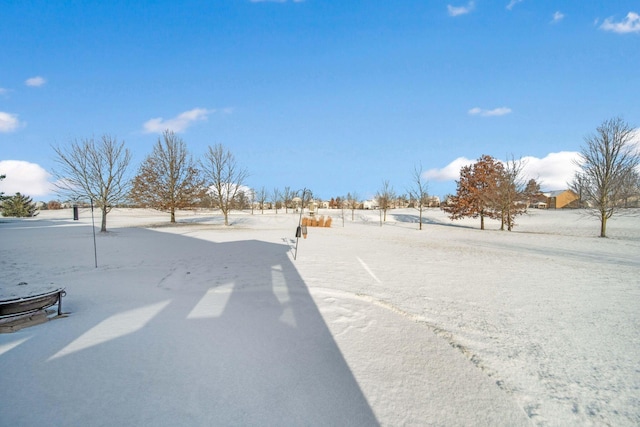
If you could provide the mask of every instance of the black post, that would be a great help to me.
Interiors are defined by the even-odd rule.
[[[92,222],[93,238],[94,248],[94,252],[95,268],[98,268],[97,257],[96,238],[95,227],[94,212],[93,201],[94,200],[90,199],[91,203]]]
[[[62,295],[63,291],[59,291],[61,292],[58,292],[58,315],[59,317],[62,313]]]
[[[302,235],[301,221],[304,208],[304,202],[306,190],[306,187],[303,191],[302,196],[301,207],[298,226],[296,230],[296,243],[294,257],[295,261],[297,257],[298,243],[301,233]]]
[[[79,220],[79,214],[78,207],[77,205],[73,205],[73,220]]]

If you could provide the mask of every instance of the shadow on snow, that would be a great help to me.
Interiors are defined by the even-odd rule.
[[[53,420],[59,425],[232,425],[378,425],[377,420],[288,254],[289,246],[253,240],[218,243],[157,231],[133,228],[120,230],[98,237],[99,269],[91,269],[94,252],[76,246],[76,254],[66,254],[67,263],[76,266],[86,261],[88,267],[56,269],[62,258],[37,267],[69,275],[64,310],[73,312],[70,317],[16,333],[17,345],[1,352],[4,385],[0,389],[0,411],[5,424],[32,425]],[[54,227],[57,231],[40,240],[39,250],[56,251],[56,242],[73,235],[75,244],[88,240],[90,227]],[[25,243],[37,239],[40,228],[21,227]],[[15,248],[28,255],[31,247]]]

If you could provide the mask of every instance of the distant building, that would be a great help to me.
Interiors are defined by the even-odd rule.
[[[373,209],[379,209],[379,205],[377,201],[378,200],[372,199],[370,200],[365,200],[363,203],[363,209],[368,209],[366,210]]]
[[[430,207],[439,207],[441,203],[440,201],[440,197],[438,196],[431,196],[428,198],[428,202],[427,206]]]
[[[578,208],[578,200],[579,198],[577,194],[571,190],[559,190],[546,193],[544,194],[547,198],[547,207],[552,209],[571,208]]]
[[[539,209],[546,209],[548,206],[546,201],[536,200],[531,203],[530,203],[529,207],[531,207]]]

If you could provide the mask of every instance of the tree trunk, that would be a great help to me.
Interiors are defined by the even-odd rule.
[[[483,230],[484,230],[484,214],[481,213],[480,216],[481,221],[481,225],[480,229]]]
[[[175,223],[176,222],[175,215],[175,209],[173,206],[170,211],[170,221],[171,223]]]
[[[101,209],[102,218],[101,221],[101,228],[100,232],[107,232],[107,210],[106,206],[102,206]]]
[[[606,227],[607,219],[606,215],[603,215],[601,218],[601,224],[600,237],[606,237]]]

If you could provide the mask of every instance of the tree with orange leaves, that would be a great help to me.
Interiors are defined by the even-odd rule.
[[[498,218],[498,213],[495,209],[498,195],[498,188],[500,180],[504,173],[504,166],[491,156],[483,155],[474,164],[462,167],[460,171],[460,178],[457,182],[457,190],[456,195],[450,197],[447,203],[443,204],[442,209],[447,212],[452,220],[460,219],[465,217],[480,218],[480,227],[483,231],[485,217],[492,218]]]

